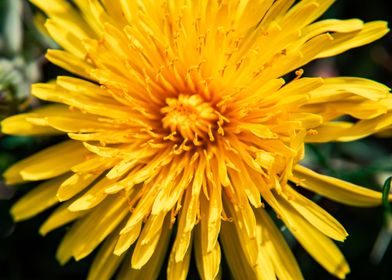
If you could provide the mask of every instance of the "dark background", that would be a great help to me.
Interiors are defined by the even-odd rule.
[[[65,227],[57,230],[43,238],[38,233],[38,229],[48,215],[49,211],[25,222],[14,224],[8,212],[13,202],[34,185],[18,186],[18,192],[9,200],[0,200],[0,279],[85,279],[93,255],[79,262],[72,262],[61,268],[55,259],[56,248],[67,229]],[[384,179],[374,175],[377,173],[392,174],[392,142],[388,139],[369,138],[355,143],[333,143],[308,147],[309,162],[323,172],[373,188],[380,188]],[[346,279],[392,279],[392,245],[379,262],[371,261],[370,255],[376,239],[384,223],[384,211],[383,207],[373,208],[358,208],[348,207],[320,198],[316,198],[320,204],[343,224],[350,235],[344,243],[339,245],[351,266],[351,272]],[[390,32],[386,37],[370,45],[352,50],[332,59],[315,62],[305,69],[305,76],[332,73],[344,76],[358,76],[377,80],[391,87],[392,83],[392,37]],[[324,17],[345,19],[352,18],[359,18],[365,21],[376,20],[391,20],[392,11],[387,6],[387,0],[368,1],[342,0],[334,4]],[[0,171],[4,170],[9,164],[34,152],[58,140],[59,139],[16,137],[0,137]],[[325,271],[293,240],[289,233],[285,231],[306,279],[335,279]],[[43,63],[43,80],[47,80],[61,71],[52,65]],[[197,272],[194,266],[190,268],[189,279],[198,279]],[[228,279],[228,270],[223,259],[223,279]],[[383,246],[389,246],[386,241]]]

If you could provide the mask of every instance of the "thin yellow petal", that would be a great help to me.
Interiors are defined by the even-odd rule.
[[[289,32],[293,30],[299,30],[319,17],[335,0],[326,0],[320,1],[314,0],[312,1],[301,1],[288,11],[284,18],[282,18],[280,24]]]
[[[93,79],[90,74],[90,71],[94,68],[85,61],[66,51],[60,50],[48,50],[45,57],[51,62],[56,65],[70,72],[85,78],[88,79]]]
[[[114,254],[119,256],[121,255],[129,249],[132,244],[136,241],[140,234],[142,227],[142,220],[132,227],[129,231],[119,235],[117,242],[114,249]]]
[[[49,217],[41,226],[39,230],[40,235],[45,235],[51,231],[62,226],[75,220],[81,217],[87,213],[82,211],[78,212],[72,212],[68,210],[68,208],[71,203],[71,201],[67,201],[69,202],[63,203],[49,216]]]
[[[335,140],[345,142],[357,140],[368,136],[380,132],[389,127],[392,121],[392,111],[391,111],[373,119],[367,120],[362,120],[358,122],[346,131]]]
[[[87,215],[80,219],[74,224],[72,226],[63,239],[57,251],[56,256],[60,263],[64,264],[72,257],[79,260],[87,256],[121,223],[129,212],[126,201],[126,198],[120,195],[113,195],[107,199],[94,209]]]
[[[188,246],[181,260],[177,261],[176,258],[177,253],[174,246],[173,247],[170,254],[167,270],[167,279],[170,280],[186,280],[187,278],[190,262],[191,258],[192,246]],[[192,236],[190,239],[190,243],[192,243]]]
[[[98,95],[90,96],[87,94],[82,94],[78,92],[72,92],[53,84],[34,84],[32,87],[32,94],[37,97],[44,100],[63,103],[77,108],[82,111],[101,116],[106,116],[110,118],[117,119],[130,119],[135,116],[125,107],[114,100],[103,97]]]
[[[190,209],[189,208],[191,203],[194,198],[192,198],[192,190],[190,187],[186,192],[183,206],[179,215],[177,226],[177,231],[175,240],[173,245],[172,252],[173,256],[172,265],[176,266],[178,263],[182,263],[186,254],[190,250],[191,244],[192,231],[195,223],[194,219],[192,225],[192,221],[187,221],[187,215]],[[185,228],[187,223],[191,225],[189,228]]]
[[[128,262],[124,262],[122,269],[119,274],[117,279],[131,280],[148,279],[157,279],[163,262],[164,261],[171,233],[170,226],[170,217],[168,214],[163,222],[163,226],[161,231],[158,235],[158,239],[153,249],[154,253],[145,264],[138,269],[134,269],[132,265]],[[135,254],[135,251],[132,253]]]
[[[34,135],[43,135],[47,134],[52,135],[62,134],[62,132],[55,129],[51,127],[44,123],[38,124],[30,120],[37,118],[42,118],[45,116],[53,114],[61,114],[69,109],[68,107],[63,105],[48,105],[24,114],[20,114],[4,119],[1,123],[1,132],[5,134],[17,135],[21,136]]]
[[[367,207],[380,205],[382,201],[381,200],[382,194],[378,192],[335,178],[319,174],[307,168],[297,164],[294,169],[294,176],[300,179],[296,183],[300,186],[333,200],[345,204],[354,206]]]
[[[259,209],[255,209],[256,217],[259,225],[261,226],[262,234],[261,242],[262,250],[266,250],[264,253],[269,255],[274,266],[277,275],[279,279],[303,279],[303,277],[297,262],[291,250],[284,239],[281,233],[277,227],[269,216],[264,209],[260,208]]]
[[[215,242],[215,247],[209,252],[207,252],[207,242],[202,240],[206,237],[202,237],[207,233],[199,225],[195,227],[195,240],[194,244],[196,264],[200,276],[202,280],[208,280],[219,279],[220,264],[221,258],[221,251],[220,247],[219,242]]]
[[[240,191],[236,194],[238,201],[230,201],[227,194],[223,195],[223,204],[226,211],[229,216],[233,218],[233,222],[237,231],[238,236],[243,250],[246,256],[247,260],[251,265],[255,265],[257,261],[259,253],[259,249],[257,244],[256,233],[256,219],[253,211],[247,199],[244,194]]]
[[[387,27],[387,23],[382,21],[375,21],[364,24],[362,30],[358,32],[348,33],[342,33],[332,34],[333,40],[332,44],[329,44],[330,47],[325,48],[318,56],[317,54],[317,58],[322,58],[336,55],[341,53],[347,50],[367,44],[376,40],[380,38],[386,34],[389,30]]]
[[[68,171],[70,171],[71,167],[85,160],[86,151],[81,143],[74,141],[66,141],[45,149],[13,165],[5,171],[3,175],[7,184],[14,184],[29,180],[30,181],[34,181],[52,178],[62,174]],[[59,155],[63,155],[60,158]]]
[[[63,0],[54,0],[49,3],[43,0],[30,0],[33,4],[46,13],[49,18],[54,18],[63,22],[64,29],[66,25],[70,25],[73,27],[68,30],[78,31],[78,34],[84,34],[85,37],[90,36],[94,36],[94,34],[90,29],[76,9],[74,8],[72,4],[67,1]]]
[[[330,101],[335,101],[340,97],[342,93],[349,93],[357,95],[374,101],[379,100],[388,96],[390,89],[384,85],[368,79],[353,77],[336,77],[332,78],[324,78],[324,85],[310,92],[311,98],[310,103],[322,103]]]
[[[305,139],[306,143],[319,143],[333,141],[339,137],[346,131],[353,126],[353,124],[349,122],[341,121],[335,121],[333,122],[328,122],[319,127],[315,128],[315,133],[311,133],[307,134]]]
[[[106,188],[110,187],[115,181],[107,179],[106,177],[105,177],[100,180],[94,185],[85,193],[79,198],[72,203],[69,207],[69,210],[73,212],[86,210],[94,207],[104,200],[107,196],[107,193],[105,192]]]
[[[350,272],[350,269],[343,255],[335,244],[327,237],[313,226],[283,200],[278,198],[279,203],[283,210],[281,214],[283,220],[291,232],[312,257],[329,272],[339,278],[344,280],[346,274]]]
[[[251,264],[247,260],[247,258],[242,248],[241,242],[239,239],[234,226],[232,222],[222,222],[222,227],[220,235],[220,241],[222,245],[223,250],[231,272],[235,280],[236,279],[242,280],[253,279],[257,279],[257,272]]]
[[[73,33],[72,29],[72,25],[58,20],[57,19],[48,19],[45,24],[45,26],[52,38],[62,47],[67,51],[74,55],[78,58],[84,58],[86,52],[82,43],[80,39]]]
[[[154,254],[155,249],[157,248],[160,237],[167,233],[168,229],[168,215],[165,220],[165,214],[161,212],[161,214],[150,216],[148,220],[144,226],[141,234],[135,246],[134,252],[133,252],[131,264],[133,269],[139,270],[151,259]]]
[[[34,216],[38,214],[59,202],[56,196],[57,190],[61,183],[70,175],[64,175],[66,176],[61,176],[43,183],[36,187],[25,195],[19,200],[15,203],[11,209],[11,213],[15,221],[20,221],[25,220]]]
[[[304,42],[310,38],[323,33],[328,32],[332,32],[345,33],[358,31],[363,28],[364,22],[358,19],[339,20],[335,19],[326,19],[324,20],[318,21],[309,25],[305,27],[304,26],[302,40]]]
[[[75,174],[73,175],[62,183],[58,189],[57,193],[57,197],[59,201],[65,201],[73,197],[77,194],[83,190],[96,180],[100,174],[94,174],[88,173],[86,174]]]
[[[106,239],[99,249],[98,253],[96,255],[88,273],[87,280],[94,280],[98,279],[103,280],[107,280],[111,279],[122,262],[125,256],[125,254],[121,256],[114,255],[113,252],[118,236],[118,231],[115,231]]]
[[[329,237],[338,241],[344,241],[348,234],[340,223],[327,212],[315,203],[300,194],[296,192],[288,186],[286,186],[286,191],[288,195],[287,202],[303,216],[307,220],[315,227]]]

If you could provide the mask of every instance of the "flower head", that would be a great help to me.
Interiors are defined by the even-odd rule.
[[[67,223],[73,223],[56,252],[60,263],[85,258],[102,243],[89,274],[90,279],[108,279],[120,268],[119,277],[126,279],[153,279],[157,277],[168,249],[170,253],[167,270],[168,279],[185,279],[193,253],[202,280],[218,278],[222,248],[235,279],[301,279],[302,275],[290,250],[268,213],[275,212],[306,250],[329,272],[343,279],[350,269],[333,240],[343,241],[348,234],[333,217],[299,192],[301,187],[339,202],[357,206],[372,206],[381,203],[381,194],[334,178],[318,174],[299,164],[304,155],[304,144],[309,142],[352,141],[392,127],[392,98],[387,87],[366,79],[346,77],[330,78],[303,78],[302,65],[316,59],[332,56],[376,40],[388,31],[385,22],[364,23],[356,19],[315,21],[334,1],[303,0],[294,5],[292,0],[272,1],[176,0],[54,1],[32,0],[48,17],[46,29],[63,50],[48,50],[48,60],[80,77],[60,76],[54,83],[34,84],[32,91],[37,98],[57,103],[2,121],[2,132],[16,135],[67,134],[70,139],[36,154],[11,167],[3,174],[8,184],[46,180],[15,204],[11,211],[16,220],[24,220],[56,204],[60,204],[39,231],[44,234]],[[281,78],[294,70],[295,79]],[[357,121],[342,121],[345,115]],[[169,249],[170,235],[174,241]]]

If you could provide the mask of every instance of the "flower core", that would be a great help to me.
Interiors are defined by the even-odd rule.
[[[192,95],[181,94],[176,98],[166,98],[166,106],[160,110],[164,114],[162,121],[164,129],[170,130],[171,135],[175,135],[178,133],[185,139],[193,141],[195,145],[200,145],[204,142],[200,142],[199,139],[207,139],[214,140],[212,129],[217,124],[219,113],[215,110],[210,102],[206,102],[200,95],[196,94]]]

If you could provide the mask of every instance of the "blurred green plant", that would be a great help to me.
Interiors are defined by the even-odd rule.
[[[392,181],[392,177],[390,177],[384,182],[383,191],[383,198],[384,218],[384,222],[383,227],[380,231],[370,256],[370,260],[374,263],[377,264],[381,261],[385,254],[391,242],[392,238],[392,209],[388,197],[390,193],[391,185]]]
[[[53,42],[35,27],[33,14],[29,5],[24,0],[2,0],[0,3],[0,120],[8,116],[24,110],[32,104],[32,99],[29,92],[31,83],[38,81],[41,76],[41,65],[43,61],[43,52],[48,47],[53,47]]]

